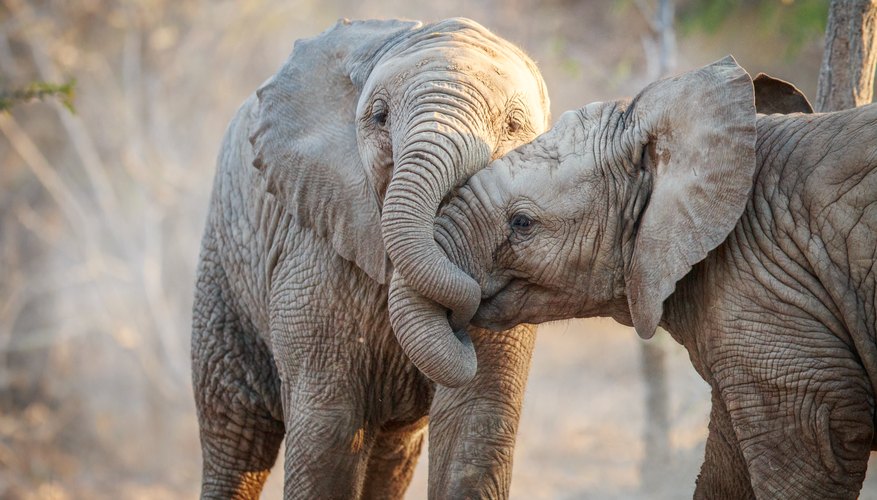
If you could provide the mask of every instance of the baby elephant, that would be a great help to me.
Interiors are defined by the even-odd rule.
[[[388,281],[395,271],[448,307],[459,308],[453,274],[440,273],[442,264],[466,278],[441,252],[433,238],[433,221],[441,200],[475,171],[547,129],[549,103],[542,78],[532,61],[516,47],[469,19],[451,19],[431,24],[403,21],[344,21],[314,38],[298,41],[284,66],[245,102],[229,126],[220,154],[198,271],[192,338],[193,377],[203,456],[202,497],[257,497],[285,437],[285,498],[400,498],[410,481],[430,419],[430,496],[446,498],[504,498],[508,492],[516,428],[534,339],[529,325],[499,334],[480,330],[466,346],[479,352],[481,364],[476,377],[475,363],[455,366],[419,364],[425,374],[444,385],[434,385],[413,366],[394,337],[388,315]],[[413,360],[431,357],[429,338],[408,337],[405,346]]]
[[[706,67],[650,85],[633,100],[597,103],[564,114],[550,131],[474,175],[449,202],[437,220],[436,238],[450,259],[474,277],[483,294],[473,323],[491,328],[574,317],[611,316],[649,339],[660,324],[685,346],[697,371],[711,385],[713,401],[705,457],[695,491],[696,498],[856,498],[874,441],[877,311],[877,105],[827,114],[756,115],[751,77],[729,57]],[[390,292],[408,298],[406,307],[418,307],[422,300],[402,282]],[[452,331],[447,322],[427,321],[437,339]]]

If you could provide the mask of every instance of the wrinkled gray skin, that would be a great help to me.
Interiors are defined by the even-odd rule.
[[[282,69],[245,102],[230,125],[221,150],[197,278],[192,341],[193,378],[204,460],[202,498],[256,498],[286,436],[285,491],[286,498],[399,498],[408,485],[430,420],[430,497],[501,498],[507,496],[516,428],[533,344],[532,327],[523,326],[499,334],[477,330],[471,339],[463,333],[451,338],[459,356],[472,358],[466,367],[423,364],[422,369],[435,379],[459,389],[434,385],[413,366],[392,333],[387,310],[388,284],[395,262],[407,265],[407,279],[398,274],[393,279],[432,293],[438,302],[455,306],[458,295],[442,296],[453,275],[419,275],[417,259],[439,256],[479,294],[477,284],[447,261],[432,237],[433,220],[441,200],[459,183],[494,159],[541,133],[547,126],[548,103],[543,82],[533,63],[521,51],[470,20],[453,19],[429,25],[397,21],[342,22],[313,39],[299,41]],[[400,338],[415,360],[423,339]],[[473,342],[482,362],[475,377]]]
[[[478,280],[484,297],[473,323],[490,328],[573,317],[610,316],[650,338],[659,324],[689,351],[693,366],[712,387],[712,408],[705,458],[695,491],[695,498],[856,498],[874,442],[877,306],[877,105],[829,114],[755,115],[750,77],[729,58],[708,67],[653,84],[631,102],[596,103],[564,114],[550,131],[472,176],[438,217],[436,237],[449,256]]]

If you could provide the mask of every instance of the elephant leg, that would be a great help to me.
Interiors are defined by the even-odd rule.
[[[473,328],[471,334],[478,357],[478,371],[473,381],[462,387],[454,389],[437,386],[430,413],[429,466],[429,498],[508,498],[511,479],[513,454],[525,387],[535,340],[535,326],[522,325],[502,333]]]
[[[288,326],[274,329],[272,340],[280,374],[284,419],[286,428],[284,498],[357,499],[361,494],[368,460],[377,430],[366,422],[366,392],[378,382],[358,370],[356,351],[348,352],[343,346],[315,339],[334,339],[333,335],[323,333],[328,327],[310,328],[305,335],[298,331],[302,327]]]
[[[362,407],[335,392],[344,385],[329,383],[330,378],[321,379],[305,385],[298,384],[285,407],[287,432],[286,436],[284,498],[305,498],[342,499],[359,498],[362,490],[368,459],[375,438],[373,430],[364,425]]]
[[[378,434],[370,455],[362,495],[362,499],[399,499],[403,498],[412,478],[417,461],[419,457],[428,421],[427,416],[413,423],[397,429],[383,429]]]
[[[203,460],[202,487],[201,498],[257,498],[276,459],[284,433],[280,412],[279,381],[270,352],[260,339],[245,328],[227,305],[219,286],[214,286],[211,281],[199,278],[198,291],[195,299],[192,346],[192,370]]]
[[[873,433],[874,400],[869,380],[849,346],[819,325],[809,325],[798,318],[797,322],[810,328],[793,331],[778,331],[754,324],[751,330],[728,333],[711,371],[722,376],[716,380],[746,461],[753,489],[757,498],[856,498],[864,479]],[[778,316],[774,321],[780,324],[795,323],[795,319]]]
[[[737,442],[727,409],[715,390],[713,390],[712,399],[712,406],[709,424],[709,433],[706,444],[704,462],[696,482],[694,499],[755,499],[755,494],[752,490],[745,460]]]

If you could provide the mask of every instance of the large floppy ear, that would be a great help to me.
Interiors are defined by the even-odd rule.
[[[651,338],[663,314],[663,302],[675,289],[676,282],[726,238],[742,214],[749,197],[755,168],[756,116],[751,78],[731,56],[705,67],[654,83],[636,97],[626,112],[626,120],[640,137],[642,157],[635,160],[652,175],[652,192],[639,222],[632,258],[624,270],[632,322],[640,337]]]
[[[340,256],[355,263],[380,284],[388,281],[390,268],[380,230],[380,204],[370,183],[357,148],[356,109],[361,90],[377,61],[389,45],[421,25],[417,22],[389,21],[342,21],[316,37],[297,41],[290,56],[278,72],[257,91],[258,109],[256,124],[250,138],[255,154],[253,165],[265,174],[268,191],[276,196],[301,226],[308,227],[330,240]]]
[[[783,80],[772,77],[764,73],[759,73],[753,81],[754,86],[756,111],[763,114],[779,113],[783,114],[798,113],[813,113],[813,108],[803,92],[792,84]]]

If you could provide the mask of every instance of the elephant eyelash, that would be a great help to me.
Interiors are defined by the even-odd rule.
[[[528,230],[533,225],[533,221],[530,217],[525,214],[515,214],[510,221],[510,226],[517,230]]]
[[[526,119],[524,112],[520,108],[516,108],[507,115],[505,125],[505,132],[508,137],[520,137],[526,135],[532,134],[533,130]]]
[[[523,126],[514,116],[510,116],[507,121],[506,125],[506,129],[509,134],[515,134],[519,132],[523,127]]]
[[[521,238],[528,238],[537,224],[537,221],[532,217],[526,213],[518,212],[511,217],[508,221],[508,225],[511,231],[510,238],[516,240],[520,241]]]
[[[510,98],[505,107],[508,111],[505,117],[503,128],[506,135],[512,137],[519,136],[532,131],[527,122],[524,103],[520,95],[516,94]]]
[[[375,123],[380,126],[385,126],[387,121],[388,115],[387,111],[382,111],[378,113],[373,115],[372,117]]]
[[[389,116],[389,108],[386,102],[382,99],[377,99],[372,103],[371,114],[371,120],[377,125],[381,127],[386,127]]]

